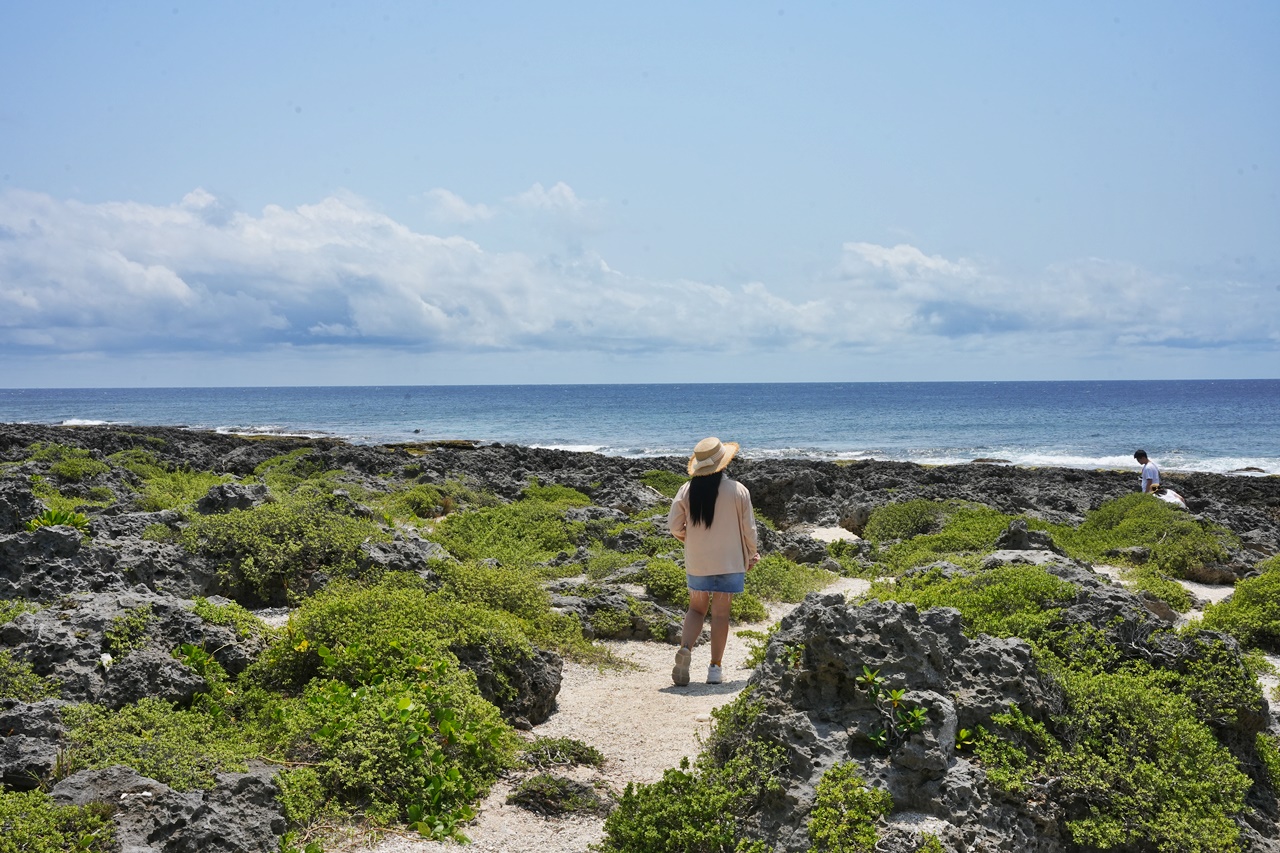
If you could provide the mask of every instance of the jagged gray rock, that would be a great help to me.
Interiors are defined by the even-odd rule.
[[[279,848],[277,837],[287,828],[274,781],[275,769],[258,766],[245,773],[218,773],[213,790],[180,792],[125,767],[116,766],[100,770],[83,770],[56,784],[49,794],[56,804],[81,806],[98,801],[113,806],[117,840],[122,853],[271,853]]]
[[[1015,639],[966,638],[957,612],[946,608],[919,612],[913,605],[878,601],[849,607],[840,596],[813,594],[783,621],[751,683],[762,710],[749,727],[749,735],[784,745],[788,753],[786,791],[782,797],[768,802],[756,818],[756,829],[784,852],[808,849],[805,822],[823,773],[837,762],[853,761],[867,781],[892,793],[895,809],[922,814],[944,823],[966,850],[1053,853],[1067,850],[1050,817],[1003,800],[955,745],[958,728],[973,728],[1012,705],[1035,719],[1045,719],[1062,705],[1056,686],[1040,677],[1027,644]],[[906,689],[905,702],[928,708],[927,726],[886,754],[871,742],[870,732],[884,725],[884,711],[857,680],[865,666],[879,673],[887,687]]]
[[[202,514],[224,513],[233,510],[246,510],[263,504],[271,500],[266,484],[223,483],[212,486],[205,495],[196,502],[195,507],[196,511]]]

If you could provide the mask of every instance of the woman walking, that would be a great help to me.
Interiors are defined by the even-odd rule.
[[[710,437],[698,442],[686,468],[691,480],[681,486],[672,504],[668,518],[669,531],[685,545],[685,564],[690,603],[684,619],[681,643],[672,673],[673,682],[680,687],[688,684],[691,652],[700,635],[708,610],[711,614],[711,659],[706,680],[710,685],[723,681],[722,661],[728,634],[732,594],[744,592],[745,573],[758,561],[756,528],[750,494],[746,487],[728,477],[724,471],[739,449],[739,444]]]

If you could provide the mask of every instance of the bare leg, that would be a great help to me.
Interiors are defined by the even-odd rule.
[[[721,664],[727,643],[727,639],[730,623],[730,616],[732,593],[716,593],[712,596],[711,605],[711,663],[716,666]]]
[[[701,633],[708,609],[710,605],[710,593],[703,591],[689,590],[690,604],[683,623],[681,645],[691,650],[695,645]],[[714,637],[714,621],[713,624],[713,653],[715,648]],[[721,642],[721,651],[725,643]]]

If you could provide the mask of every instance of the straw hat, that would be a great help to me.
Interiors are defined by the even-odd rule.
[[[702,476],[724,470],[739,450],[739,444],[735,442],[721,442],[717,437],[708,437],[698,443],[693,454],[689,460],[687,469],[689,476]]]

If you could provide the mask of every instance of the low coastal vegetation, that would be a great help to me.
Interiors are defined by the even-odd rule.
[[[479,800],[503,773],[525,768],[511,802],[546,815],[608,812],[598,853],[685,850],[761,853],[772,848],[760,834],[759,814],[786,804],[788,745],[755,736],[761,704],[750,687],[714,713],[713,731],[697,759],[667,770],[660,781],[609,794],[561,775],[570,765],[600,766],[605,756],[578,740],[522,737],[522,678],[545,652],[601,666],[612,662],[598,638],[643,635],[659,640],[688,604],[680,547],[664,532],[665,503],[686,479],[674,470],[653,468],[633,475],[633,483],[663,497],[618,510],[600,506],[598,481],[552,482],[529,474],[505,492],[428,466],[423,451],[388,453],[383,467],[343,465],[311,445],[268,456],[237,475],[192,468],[143,435],[110,455],[52,442],[34,443],[18,462],[34,508],[24,526],[71,528],[91,538],[100,511],[150,513],[141,540],[211,568],[220,597],[189,599],[190,618],[225,629],[253,653],[234,668],[211,646],[185,642],[162,649],[203,682],[188,700],[133,699],[116,708],[84,701],[61,708],[66,749],[46,787],[79,770],[123,765],[182,792],[210,789],[219,774],[271,762],[292,843],[314,852],[327,827],[344,820],[460,840]],[[955,745],[1010,800],[1054,799],[1062,832],[1082,850],[1239,851],[1245,802],[1280,791],[1280,740],[1261,728],[1260,651],[1280,652],[1280,556],[1261,561],[1231,596],[1182,629],[1154,628],[1135,638],[1112,626],[1063,621],[1082,587],[1040,565],[985,562],[1015,521],[1079,562],[1118,565],[1130,586],[1185,613],[1193,602],[1176,580],[1201,577],[1240,550],[1235,533],[1136,493],[1101,502],[1074,525],[967,501],[910,499],[878,505],[865,520],[862,543],[834,543],[822,565],[767,552],[734,600],[735,623],[763,622],[770,604],[799,602],[845,573],[876,578],[864,599],[957,609],[967,635],[1020,639],[1062,700],[1057,713],[1036,719],[1013,706],[957,733]],[[802,830],[813,851],[871,851],[894,800],[853,762],[834,761],[812,793]],[[58,806],[41,790],[0,794],[0,829],[42,839],[36,850],[113,850],[112,822],[106,809]],[[101,667],[118,666],[156,643],[162,627],[159,609],[140,603],[119,613],[101,628]],[[867,747],[886,755],[931,721],[929,708],[906,702],[907,688],[881,686],[867,669],[868,700],[888,707],[888,722]],[[0,697],[25,702],[62,695],[60,682],[0,650]],[[771,657],[799,680],[807,665],[803,645],[781,646],[774,632],[747,632],[756,664]],[[237,487],[240,504],[198,510],[196,504],[223,487]],[[0,626],[39,610],[39,604],[0,600]],[[251,609],[288,606],[287,622],[270,628]],[[922,837],[920,850],[943,850],[939,839]]]

